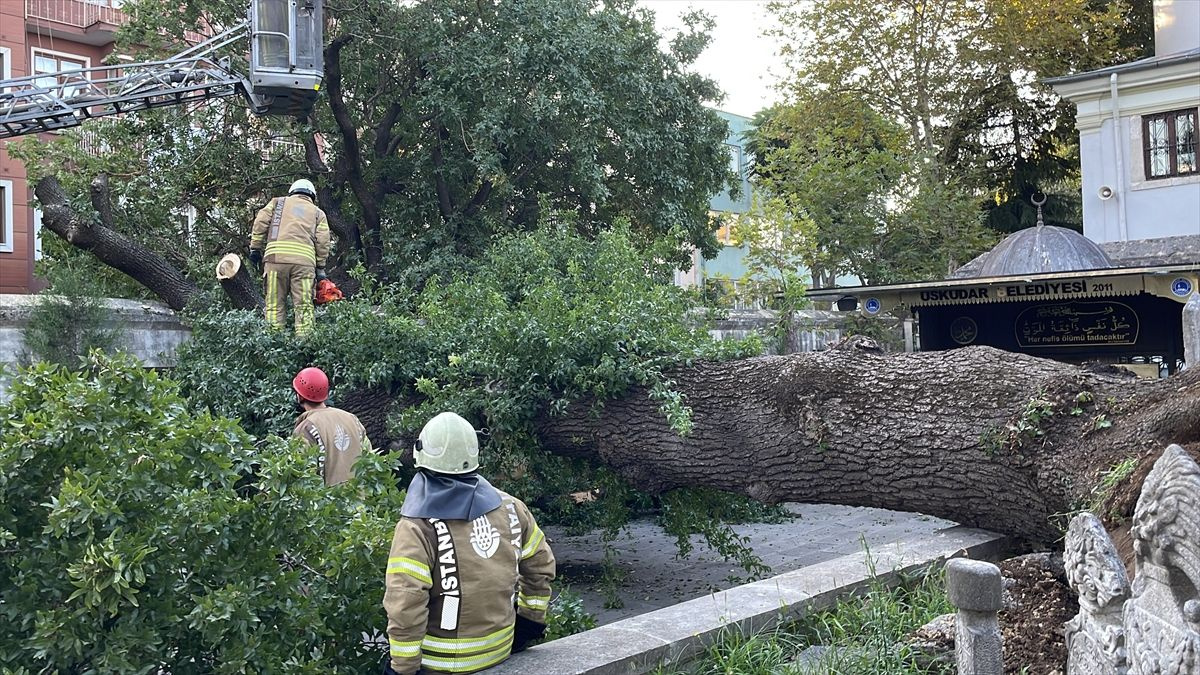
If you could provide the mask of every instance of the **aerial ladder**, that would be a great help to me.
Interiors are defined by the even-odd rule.
[[[323,0],[251,0],[247,19],[165,60],[66,70],[0,81],[0,139],[76,127],[87,120],[147,109],[242,95],[256,114],[302,115],[310,111],[318,95],[323,75]],[[220,57],[217,52],[249,35],[250,41],[249,75],[238,72],[228,57]]]

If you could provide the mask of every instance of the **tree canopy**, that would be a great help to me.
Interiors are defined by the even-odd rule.
[[[1119,1],[1068,0],[1037,4],[1020,0],[904,0],[866,5],[848,0],[772,3],[789,62],[788,101],[759,115],[754,141],[759,185],[768,196],[783,199],[793,217],[807,218],[814,224],[813,266],[820,272],[852,273],[869,282],[941,276],[989,243],[981,223],[1002,234],[1034,223],[1029,197],[1039,190],[1051,195],[1045,211],[1049,223],[1079,228],[1078,161],[1073,106],[1058,99],[1041,78],[1110,65],[1138,55],[1146,19],[1139,1],[1136,8]]]
[[[52,174],[62,181],[73,204],[87,212],[91,178],[108,175],[113,220],[121,232],[191,275],[207,276],[218,253],[243,250],[252,211],[300,175],[312,175],[336,238],[335,262],[345,269],[361,262],[376,277],[421,284],[432,275],[458,269],[480,255],[496,234],[534,229],[547,208],[575,210],[577,230],[589,238],[623,218],[639,243],[668,242],[661,252],[682,262],[684,244],[713,254],[717,246],[707,214],[708,200],[729,177],[723,145],[727,124],[702,103],[720,98],[714,82],[686,70],[707,44],[709,23],[700,15],[689,16],[685,29],[663,48],[649,12],[626,0],[392,2],[385,0],[328,3],[325,94],[306,120],[254,119],[240,101],[228,100],[130,115],[82,130],[82,145],[72,136],[56,143],[27,142],[18,152],[37,176]],[[142,59],[169,47],[164,37],[235,21],[244,11],[243,3],[214,0],[182,4],[161,0],[132,0],[123,7],[134,20],[122,30],[122,50]]]

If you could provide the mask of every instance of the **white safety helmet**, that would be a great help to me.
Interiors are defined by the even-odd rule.
[[[476,470],[479,465],[479,441],[475,430],[467,420],[452,412],[444,412],[437,415],[424,425],[419,435],[419,440],[414,450],[415,466],[446,474],[465,474]]]
[[[294,181],[289,189],[289,194],[300,193],[306,194],[314,198],[316,197],[315,187],[311,181],[307,179],[299,179]]]

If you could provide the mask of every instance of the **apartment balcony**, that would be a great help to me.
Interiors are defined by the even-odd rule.
[[[129,20],[127,15],[116,6],[112,0],[25,0],[26,25],[29,31],[61,39],[98,46],[113,42],[117,29]]]

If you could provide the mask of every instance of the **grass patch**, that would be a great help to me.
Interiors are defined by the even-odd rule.
[[[940,675],[953,673],[953,665],[922,666],[917,654],[901,641],[905,636],[939,615],[954,611],[945,594],[943,574],[939,571],[904,581],[893,589],[874,577],[865,593],[844,599],[832,608],[765,632],[747,635],[729,629],[694,662],[680,666],[664,666],[655,671],[655,675],[808,675],[816,673],[835,673],[842,675],[887,673],[891,675]],[[801,652],[814,644],[836,648],[815,663],[802,667],[795,661]]]

